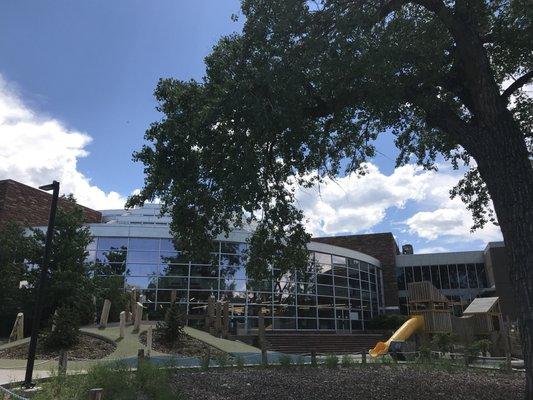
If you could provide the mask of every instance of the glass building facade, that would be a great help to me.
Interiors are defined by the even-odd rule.
[[[466,306],[484,290],[490,288],[485,269],[485,264],[480,262],[475,263],[471,263],[428,265],[400,266],[396,268],[397,281],[399,293],[400,311],[404,314],[409,314],[407,292],[408,284],[414,282],[429,281],[446,296],[451,301],[455,315],[460,315]]]
[[[227,300],[230,305],[231,326],[236,327],[238,323],[250,329],[257,328],[259,311],[264,312],[266,329],[277,330],[325,330],[350,332],[365,329],[365,322],[380,314],[383,308],[382,276],[379,262],[366,255],[334,246],[310,243],[310,261],[307,271],[300,273],[288,273],[277,279],[257,282],[247,278],[244,266],[247,246],[244,241],[231,241],[221,240],[214,242],[212,254],[214,262],[204,263],[189,262],[180,249],[175,249],[170,237],[150,237],[158,234],[162,227],[152,229],[145,225],[133,233],[130,228],[113,225],[97,224],[92,226],[95,239],[89,249],[89,261],[95,262],[103,278],[110,277],[123,279],[125,289],[137,289],[140,293],[140,299],[154,319],[160,317],[169,305],[173,291],[189,316],[189,324],[201,324],[209,296],[214,296],[216,300]],[[129,236],[115,236],[127,230]],[[106,236],[106,231],[113,232],[114,236]]]

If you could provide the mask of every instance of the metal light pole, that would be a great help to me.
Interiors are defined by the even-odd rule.
[[[24,385],[27,389],[33,387],[32,378],[36,352],[37,340],[42,313],[43,291],[49,265],[51,248],[54,230],[56,213],[59,193],[59,182],[53,180],[52,184],[39,187],[39,189],[48,191],[53,190],[53,196],[49,216],[48,227],[46,237],[44,255],[40,273],[39,280],[37,284],[33,320],[30,343],[28,353],[28,357]]]

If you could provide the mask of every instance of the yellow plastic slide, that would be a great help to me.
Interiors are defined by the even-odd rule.
[[[424,321],[423,316],[418,315],[412,317],[408,320],[397,330],[394,333],[386,342],[378,342],[374,348],[368,352],[373,357],[377,357],[383,355],[387,353],[391,342],[398,341],[405,341],[413,334],[424,330]]]

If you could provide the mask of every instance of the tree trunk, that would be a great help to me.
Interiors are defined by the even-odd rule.
[[[533,399],[533,358],[531,352],[533,348],[533,170],[522,133],[508,110],[500,108],[499,110],[487,110],[491,125],[484,123],[475,139],[476,143],[467,149],[477,162],[480,173],[488,187],[502,232],[510,262],[510,281],[513,286],[516,303],[520,311],[519,316],[522,338],[522,345],[526,368],[526,399]]]

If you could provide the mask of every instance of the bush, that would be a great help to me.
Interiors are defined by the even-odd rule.
[[[219,353],[215,358],[218,365],[222,368],[229,366],[231,366],[231,361],[228,356],[227,353]]]
[[[179,305],[174,301],[166,312],[164,320],[157,323],[156,327],[159,340],[168,345],[173,346],[181,342],[184,334],[183,329],[185,325],[185,315]]]
[[[341,365],[344,367],[349,367],[353,366],[354,362],[350,356],[346,354],[342,357],[341,361]]]
[[[432,340],[432,344],[441,352],[445,353],[449,352],[453,352],[454,346],[455,341],[456,343],[456,335],[449,333],[438,333],[433,336]]]
[[[431,359],[431,348],[425,345],[424,345],[419,348],[419,356],[418,360],[422,362],[429,362]]]
[[[209,349],[206,348],[200,360],[201,369],[206,370],[209,368],[210,364],[210,353]]]
[[[67,307],[59,307],[52,319],[52,328],[44,334],[43,343],[46,348],[54,350],[57,349],[67,349],[77,344],[79,340],[79,323],[78,314],[75,309]]]
[[[283,354],[284,355],[280,355],[278,360],[281,367],[288,367],[292,364],[292,360],[291,356]]]
[[[172,392],[169,382],[169,371],[146,362],[139,364],[137,371],[133,371],[124,364],[119,363],[113,364],[99,364],[91,367],[86,375],[67,376],[55,375],[49,380],[43,383],[41,391],[37,392],[33,400],[86,400],[88,390],[92,388],[104,388],[104,398],[116,400],[144,399],[149,400],[168,400],[181,398],[182,397]]]
[[[399,314],[382,314],[369,321],[366,325],[366,329],[371,329],[382,330],[380,329],[389,330],[394,330],[398,329],[401,325],[409,319],[409,317],[405,315]]]
[[[335,368],[338,366],[339,360],[337,356],[332,354],[328,355],[327,355],[325,359],[325,365],[329,368]]]
[[[235,364],[238,369],[243,369],[245,366],[245,361],[243,357],[241,356],[237,356],[235,360]]]

